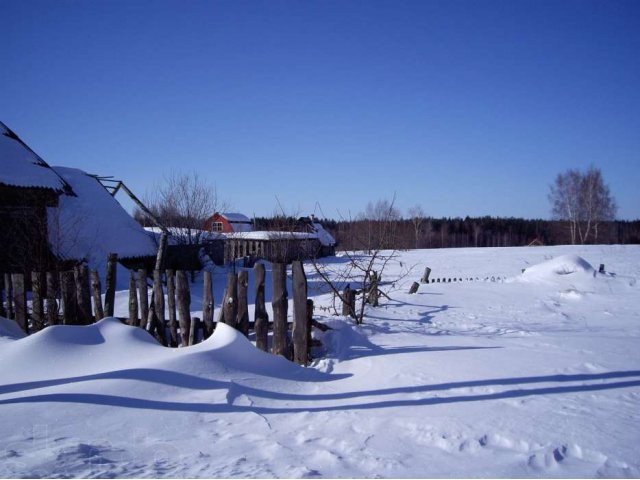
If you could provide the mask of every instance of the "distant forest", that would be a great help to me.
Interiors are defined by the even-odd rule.
[[[331,232],[337,241],[339,250],[346,250],[368,248],[386,248],[401,249],[426,248],[495,247],[526,246],[531,244],[552,245],[571,244],[571,238],[567,222],[537,219],[531,220],[516,218],[499,218],[486,216],[477,218],[442,218],[398,219],[382,221],[364,219],[362,220],[340,221],[329,219],[319,220],[325,228]],[[598,227],[596,237],[589,243],[604,244],[640,244],[640,220],[603,222]],[[255,221],[255,229],[260,230],[293,230],[297,222],[295,218],[273,217],[257,217]]]

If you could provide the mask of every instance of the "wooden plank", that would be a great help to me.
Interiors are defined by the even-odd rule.
[[[264,264],[258,262],[254,267],[255,295],[255,303],[254,316],[256,339],[256,347],[264,352],[268,351],[268,341],[269,317],[265,305],[265,280],[266,274]]]
[[[15,320],[25,333],[29,333],[28,323],[27,298],[26,300],[25,280],[24,275],[20,273],[11,273],[12,295],[12,300],[14,308]]]
[[[31,276],[32,284],[32,331],[36,332],[43,329],[45,325],[44,301],[46,284],[44,283],[45,275],[41,272],[32,272]]]
[[[129,304],[128,302],[129,311],[128,324],[132,326],[139,326],[138,311],[138,304],[137,285],[135,276],[135,272],[131,269],[129,279]]]
[[[175,278],[175,272],[172,270],[166,270],[167,292],[167,304],[169,320],[169,327],[172,347],[177,347],[179,342],[178,335],[178,330],[176,317]]]
[[[226,299],[222,307],[224,312],[222,321],[227,324],[235,328],[237,325],[237,275],[233,272],[229,272],[227,276]]]
[[[147,321],[149,307],[148,294],[147,273],[145,269],[138,269],[138,294],[139,298],[138,303],[140,314],[140,322],[139,326],[146,328],[146,319]]]
[[[61,299],[63,307],[63,325],[77,325],[77,312],[76,305],[75,284],[73,271],[65,271],[60,273],[60,285]]]
[[[214,325],[213,321],[214,317],[214,306],[212,275],[210,271],[206,270],[203,273],[203,315],[204,331],[203,336],[205,340],[210,337],[214,329]]]
[[[190,311],[190,304],[191,300],[187,276],[185,271],[179,270],[176,273],[177,306],[180,329],[181,345],[185,347],[189,345],[190,327],[191,322]]]
[[[57,300],[58,292],[58,276],[53,272],[46,272],[46,279],[47,286],[46,291],[46,299],[47,321],[49,325],[56,325],[60,323],[59,316],[58,317],[59,312]]]
[[[87,325],[93,323],[93,318],[91,308],[91,297],[89,279],[88,269],[87,265],[82,264],[75,267],[74,270],[74,278],[78,320],[80,324]]]
[[[118,254],[110,253],[107,259],[107,266],[105,283],[106,283],[105,289],[104,314],[108,317],[112,317],[114,314],[114,308],[116,285],[116,271]]]
[[[292,263],[293,291],[293,330],[292,334],[293,340],[293,360],[297,363],[304,366],[308,365],[309,346],[308,331],[309,333],[307,304],[307,281],[303,267],[302,262],[295,259]]]
[[[101,288],[101,282],[99,274],[96,270],[91,270],[91,286],[93,302],[93,309],[96,322],[104,317],[104,311],[102,303]]]
[[[272,282],[273,294],[272,303],[274,319],[273,324],[273,334],[272,353],[290,359],[290,352],[289,341],[287,331],[287,320],[288,296],[286,286],[286,264],[282,263],[272,263]]]
[[[249,334],[249,324],[248,301],[248,272],[245,270],[241,270],[238,275],[238,285],[237,289],[238,293],[238,303],[236,328],[246,336]]]

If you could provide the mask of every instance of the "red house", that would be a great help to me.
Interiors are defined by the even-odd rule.
[[[238,213],[219,213],[217,212],[205,221],[205,230],[213,232],[227,233],[242,232],[248,232],[253,231],[252,221],[245,215]]]

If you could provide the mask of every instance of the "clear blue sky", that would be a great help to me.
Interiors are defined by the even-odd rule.
[[[401,212],[418,203],[431,216],[488,215],[549,218],[548,187],[558,172],[571,168],[600,167],[619,204],[619,218],[640,218],[640,1],[524,1],[274,1],[0,0],[0,118],[52,165],[65,165],[123,179],[142,196],[172,170],[198,173],[204,179],[217,185],[219,195],[244,214],[270,215],[277,207],[276,195],[287,213],[322,213],[333,219],[362,211],[368,201],[396,196]]]

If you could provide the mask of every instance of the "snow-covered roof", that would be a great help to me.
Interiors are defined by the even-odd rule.
[[[335,246],[336,242],[333,236],[326,230],[324,228],[320,223],[314,222],[313,221],[312,226],[313,230],[320,242],[324,246]]]
[[[244,232],[222,233],[223,236],[230,239],[262,240],[275,240],[298,239],[316,239],[319,237],[314,233],[299,232],[259,231],[252,231],[250,232]]]
[[[70,188],[60,176],[41,158],[32,150],[14,133],[4,123],[0,122],[0,184],[17,187],[53,189],[57,191],[71,193]]]
[[[61,258],[76,259],[86,258],[90,265],[102,265],[109,253],[117,253],[120,258],[131,258],[155,255],[157,248],[152,238],[124,209],[96,179],[81,170],[63,167],[53,167],[72,187],[77,197],[61,195],[58,208],[48,208],[49,240],[53,252]]]
[[[221,213],[219,214],[225,218],[225,219],[231,223],[238,222],[251,222],[251,219],[246,216],[246,215],[239,213]]]

